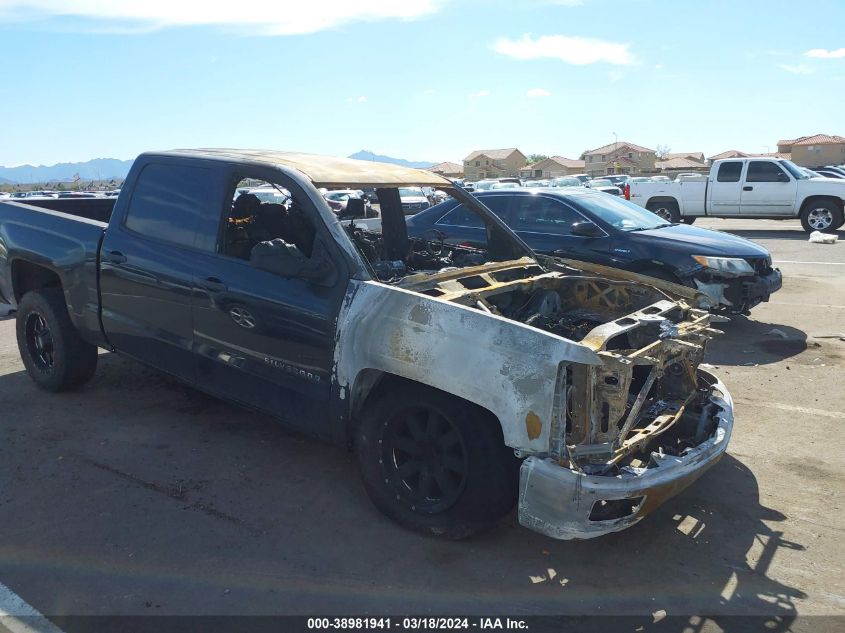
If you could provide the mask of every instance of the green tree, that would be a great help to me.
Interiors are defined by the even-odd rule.
[[[527,164],[534,164],[543,160],[547,159],[548,157],[547,155],[539,154],[531,154],[527,156],[526,161]]]

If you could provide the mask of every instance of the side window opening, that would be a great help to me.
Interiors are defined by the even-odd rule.
[[[717,177],[717,182],[739,182],[742,170],[742,162],[738,161],[734,161],[732,162],[725,162],[720,165]]]
[[[267,243],[278,244],[280,240],[291,255],[305,259],[312,258],[316,231],[313,223],[302,206],[288,190],[276,183],[245,177],[238,180],[232,198],[231,209],[226,220],[221,247],[222,254],[248,261],[265,249]]]
[[[778,182],[784,173],[783,171],[776,163],[767,161],[750,161],[746,178],[746,182]]]

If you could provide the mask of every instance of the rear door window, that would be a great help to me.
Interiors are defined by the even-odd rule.
[[[460,204],[435,223],[439,225],[454,226],[473,228],[485,228],[484,224],[478,215],[463,204]],[[479,200],[495,214],[506,221],[506,214],[508,203],[507,197],[503,196],[485,196]]]
[[[152,163],[145,167],[136,182],[124,222],[126,229],[144,236],[184,246],[193,246],[200,218],[208,214],[218,215],[218,210],[211,207],[215,183],[212,170],[206,168],[168,163],[167,165]]]
[[[739,182],[742,170],[743,163],[740,161],[735,161],[731,162],[727,162],[721,163],[719,169],[717,177],[717,182]]]

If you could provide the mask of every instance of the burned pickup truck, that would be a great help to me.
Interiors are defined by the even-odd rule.
[[[44,200],[37,205],[0,202],[0,299],[16,304],[18,345],[28,373],[41,388],[57,392],[81,386],[95,374],[98,346],[134,358],[211,394],[271,414],[293,428],[352,447],[368,495],[384,513],[413,530],[462,538],[497,521],[518,503],[521,524],[555,538],[587,538],[629,527],[705,472],[726,450],[733,422],[731,397],[716,377],[700,368],[713,318],[692,290],[610,269],[538,257],[480,201],[435,174],[390,165],[301,154],[220,149],[148,153],[137,158],[113,209],[92,208],[87,200]],[[485,248],[445,244],[437,235],[409,238],[398,187],[431,186],[446,191],[488,228]],[[320,193],[318,187],[377,188],[382,231],[372,232],[354,222],[363,211],[353,199],[338,218]],[[278,192],[261,198],[254,191]]]

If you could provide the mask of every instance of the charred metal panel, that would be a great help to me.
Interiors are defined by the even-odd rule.
[[[595,365],[601,362],[595,352],[586,347],[497,315],[378,283],[352,281],[339,319],[334,378],[338,383],[341,399],[353,395],[351,391],[361,371],[376,370],[399,376],[446,391],[488,409],[500,420],[506,445],[529,454],[547,453],[560,363]]]

